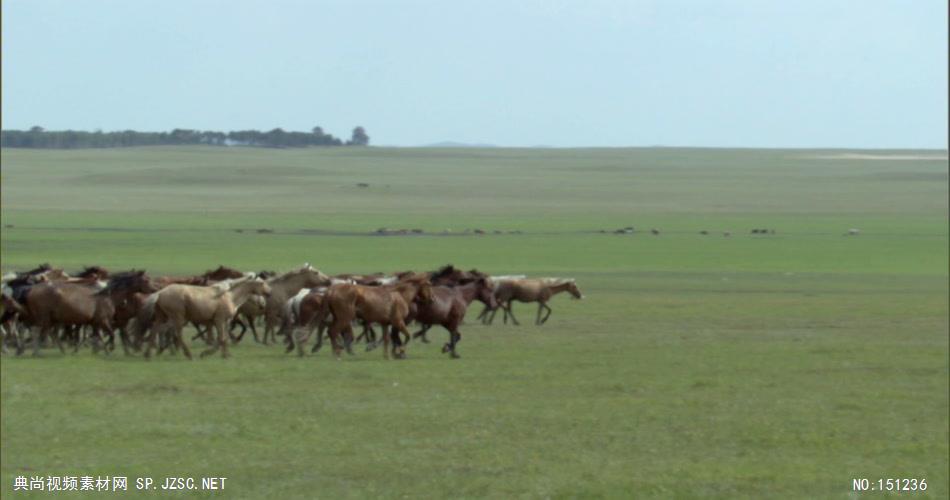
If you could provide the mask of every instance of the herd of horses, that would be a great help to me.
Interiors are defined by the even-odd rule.
[[[19,356],[31,342],[34,355],[39,355],[43,346],[72,347],[74,352],[87,343],[95,351],[112,352],[118,339],[126,355],[141,353],[146,359],[167,349],[191,358],[190,342],[203,338],[207,348],[200,353],[202,357],[219,352],[224,358],[229,356],[229,345],[239,343],[249,329],[259,344],[277,343],[281,336],[288,352],[297,351],[302,357],[310,338],[317,334],[311,352],[319,351],[327,335],[338,360],[344,350],[353,355],[352,344],[364,340],[369,351],[382,343],[384,357],[404,358],[411,339],[418,338],[427,343],[426,333],[435,324],[449,331],[449,340],[441,350],[458,359],[459,328],[470,304],[477,300],[485,306],[478,319],[490,325],[499,309],[516,325],[512,302],[538,302],[535,324],[544,324],[553,312],[547,302],[555,295],[565,291],[578,300],[583,297],[573,278],[528,278],[522,275],[491,276],[474,269],[467,271],[448,265],[432,272],[415,272],[326,275],[308,264],[280,275],[272,272],[245,272],[223,266],[196,276],[149,276],[143,269],[112,273],[99,266],[87,267],[74,276],[45,264],[36,268],[3,276],[1,328],[3,353],[14,345]],[[184,327],[193,324],[197,333],[190,339],[184,338]],[[413,335],[408,329],[414,322],[422,327]],[[263,322],[263,332],[258,336],[257,323]],[[362,330],[355,336],[354,325]]]

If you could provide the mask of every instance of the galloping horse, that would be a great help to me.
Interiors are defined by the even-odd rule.
[[[569,292],[575,299],[582,299],[583,296],[573,279],[548,278],[530,279],[503,281],[497,284],[495,290],[496,299],[504,311],[504,319],[506,323],[509,314],[515,326],[519,324],[514,315],[511,307],[514,300],[525,303],[534,302],[539,303],[535,325],[540,325],[546,322],[552,311],[546,303],[552,296],[565,291]],[[489,325],[497,312],[497,308],[491,315],[488,321]],[[547,309],[547,314],[542,318],[542,309]]]
[[[266,346],[269,336],[276,340],[276,331],[281,325],[281,319],[283,314],[285,302],[303,289],[330,285],[330,278],[307,263],[303,267],[274,278],[268,281],[271,291],[266,303],[264,312],[265,320],[265,328],[263,342]]]
[[[497,276],[490,276],[489,278],[494,288],[497,288],[501,282],[526,279],[527,275],[501,275]],[[483,324],[488,324],[490,315],[495,309],[486,305],[476,319],[481,320]]]
[[[439,324],[450,332],[450,341],[443,346],[442,353],[450,352],[452,358],[460,358],[456,351],[456,346],[461,337],[458,327],[465,315],[468,305],[477,298],[493,309],[497,307],[492,285],[488,280],[483,278],[464,285],[454,287],[436,286],[432,287],[431,301],[416,300],[414,304],[415,314],[413,318],[424,326],[415,336],[422,336],[424,342],[429,342],[425,338],[425,333],[432,325]]]
[[[256,279],[244,278],[233,282],[227,281],[211,286],[202,286],[175,284],[167,286],[149,297],[136,320],[134,331],[137,337],[141,338],[148,330],[147,345],[145,358],[150,358],[152,348],[156,346],[156,337],[160,330],[169,329],[173,331],[172,340],[191,360],[191,353],[182,337],[182,329],[187,322],[215,328],[218,335],[218,343],[201,353],[202,357],[221,350],[223,357],[228,358],[227,325],[240,306],[253,295],[268,295],[271,289],[266,282]]]
[[[329,330],[335,356],[339,358],[342,350],[339,344],[340,332],[346,332],[346,346],[348,350],[353,339],[352,322],[358,317],[368,323],[378,323],[383,327],[384,357],[389,360],[390,352],[390,337],[400,332],[406,336],[405,343],[392,348],[392,355],[399,357],[405,357],[405,346],[412,338],[406,326],[406,320],[410,311],[410,304],[418,297],[424,302],[431,300],[431,285],[425,275],[408,276],[393,285],[373,287],[360,285],[342,284],[331,286],[323,302],[322,309],[328,309],[334,318]],[[326,310],[322,316],[327,317]],[[318,334],[322,335],[322,327]]]
[[[112,281],[114,286],[101,289],[96,286],[80,283],[56,282],[41,283],[32,287],[25,296],[25,303],[29,316],[40,329],[39,335],[34,336],[34,355],[39,354],[39,346],[40,340],[59,326],[77,326],[90,325],[93,329],[94,338],[101,342],[101,330],[111,337],[113,317],[115,313],[115,305],[113,299],[130,293],[147,293],[153,291],[154,287],[144,272],[134,272],[121,275]],[[64,351],[58,336],[53,335],[53,339],[60,350]],[[77,339],[76,350],[80,345]],[[22,348],[17,351],[22,352]]]

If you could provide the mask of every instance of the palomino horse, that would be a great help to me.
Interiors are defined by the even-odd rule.
[[[150,358],[152,348],[156,346],[157,333],[166,329],[172,329],[172,341],[191,359],[190,350],[182,338],[182,328],[189,322],[208,327],[214,327],[218,335],[218,343],[201,353],[202,357],[221,350],[223,357],[228,358],[227,325],[240,306],[253,295],[268,295],[271,289],[266,282],[256,279],[245,278],[239,280],[222,282],[211,286],[201,286],[176,284],[170,285],[149,296],[136,320],[134,331],[139,339],[148,331],[145,357]]]
[[[552,311],[546,303],[552,296],[565,291],[569,292],[575,299],[583,299],[582,295],[573,279],[548,278],[530,279],[503,281],[497,284],[495,288],[495,296],[500,306],[504,311],[504,319],[506,323],[509,314],[515,326],[519,324],[514,315],[511,307],[514,300],[525,303],[538,302],[539,306],[535,324],[540,325],[546,322]],[[489,325],[497,312],[497,308],[488,320]],[[542,312],[545,308],[548,312],[542,319]]]
[[[112,320],[115,313],[114,299],[130,293],[149,293],[155,289],[144,272],[133,272],[118,275],[118,279],[113,280],[114,287],[107,286],[103,289],[89,284],[56,282],[43,283],[33,286],[26,295],[25,302],[28,314],[40,331],[34,338],[34,356],[39,353],[40,340],[59,326],[76,326],[91,325],[96,340],[102,342],[100,330],[112,337]],[[54,335],[53,339],[62,352],[63,348],[58,336]],[[77,339],[76,350],[80,345]]]
[[[276,341],[276,331],[280,326],[286,301],[305,288],[311,288],[330,285],[329,277],[306,263],[303,267],[268,280],[271,292],[267,299],[264,312],[265,320],[265,329],[262,342],[266,345],[270,336]]]
[[[442,326],[451,333],[449,342],[443,346],[442,353],[450,352],[452,358],[460,358],[456,351],[456,346],[461,337],[458,327],[465,315],[468,305],[477,298],[493,309],[497,307],[497,303],[493,293],[493,288],[490,282],[483,278],[476,281],[454,287],[436,286],[432,287],[431,300],[427,301],[418,300],[414,303],[415,313],[414,319],[424,326],[415,336],[422,336],[424,342],[428,342],[425,338],[426,331],[433,325],[437,324]]]
[[[424,302],[431,300],[431,284],[424,275],[408,276],[395,284],[375,287],[347,284],[331,285],[323,302],[322,309],[329,309],[321,314],[326,318],[328,313],[332,313],[333,319],[329,332],[335,356],[339,358],[342,351],[339,343],[341,331],[346,333],[346,346],[348,350],[353,339],[352,322],[359,317],[368,324],[377,323],[383,327],[384,357],[389,360],[390,352],[390,337],[401,331],[406,337],[405,343],[399,346],[393,345],[392,354],[399,357],[405,357],[405,346],[412,338],[406,326],[406,320],[410,311],[410,304],[418,298]],[[322,335],[322,327],[318,334]]]

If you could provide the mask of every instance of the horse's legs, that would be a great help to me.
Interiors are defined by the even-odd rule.
[[[327,328],[327,323],[320,323],[317,329],[317,336],[315,346],[311,349],[311,353],[315,353],[321,349],[323,341],[324,336],[324,332]],[[328,328],[332,329],[333,325],[331,324]],[[332,336],[331,338],[331,345],[332,343]]]
[[[218,341],[220,345],[222,356],[225,359],[229,357],[228,344],[228,336],[226,332],[224,321],[215,323],[215,328],[218,333]]]
[[[340,358],[340,353],[341,349],[338,347],[340,338],[340,331],[345,328],[350,328],[348,324],[340,324],[346,322],[335,320],[333,324],[329,327],[329,333],[332,349],[335,357],[339,360]]]
[[[479,315],[477,316],[476,320],[480,320],[483,324],[487,324],[487,321],[488,315],[491,311],[490,307],[488,305],[484,305],[483,309]]]
[[[223,344],[223,342],[219,340],[218,342],[213,342],[208,348],[201,352],[200,357],[203,358],[220,350]],[[209,333],[211,329],[209,326]]]
[[[457,326],[450,328],[446,327],[449,329],[450,339],[449,343],[445,344],[442,349],[442,353],[449,352],[451,357],[455,359],[460,358],[456,351],[456,344],[461,340],[461,335],[458,330]]]
[[[397,318],[393,325],[392,332],[396,340],[400,340],[398,335],[397,330],[405,335],[405,342],[403,343],[400,341],[398,357],[401,358],[406,358],[406,348],[412,337],[405,323],[401,318]],[[396,355],[394,347],[394,355]]]
[[[123,348],[125,355],[130,355],[129,345],[130,341],[125,327],[119,328],[119,338]]]
[[[50,337],[52,337],[53,342],[60,350],[62,354],[65,354],[65,349],[60,337],[55,327],[50,333]]]
[[[422,343],[430,343],[426,336],[427,331],[431,328],[432,325],[424,324],[420,330],[413,335],[413,338],[421,338]]]
[[[512,301],[508,300],[506,310],[510,316],[513,324],[516,325],[520,325],[520,324],[515,317],[513,313],[512,305]]]
[[[383,324],[380,326],[382,327],[383,335],[382,334],[383,345],[384,359],[390,359],[390,345],[393,339],[391,337],[391,333],[389,330],[389,325]]]
[[[190,349],[187,343],[183,339],[180,329],[178,332],[174,332],[172,341],[179,346],[188,360],[193,360]]]
[[[541,319],[540,324],[544,324],[548,319],[551,314],[552,310],[545,302],[544,306],[547,311],[546,315]]]
[[[540,301],[539,300],[535,324],[540,326],[541,322],[541,315],[544,307],[544,303]]]
[[[33,356],[40,356],[40,339],[48,334],[49,326],[42,326],[39,332],[35,335],[33,339],[34,349]]]

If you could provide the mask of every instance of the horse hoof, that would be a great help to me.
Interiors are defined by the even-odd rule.
[[[460,359],[461,357],[460,355],[454,352],[451,352],[450,357],[453,359]]]
[[[450,346],[449,344],[445,344],[442,349],[441,353],[446,353],[450,351]]]
[[[421,340],[422,343],[426,343],[427,344],[431,342],[425,337],[422,337]]]

